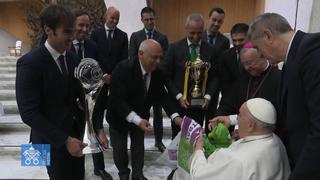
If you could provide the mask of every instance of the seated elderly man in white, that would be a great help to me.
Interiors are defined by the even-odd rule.
[[[249,100],[242,105],[238,117],[239,133],[240,139],[234,142],[227,148],[218,149],[206,159],[203,150],[203,141],[201,137],[196,141],[195,147],[195,151],[189,160],[190,164],[190,175],[186,176],[186,173],[179,169],[175,173],[173,179],[210,180],[287,180],[290,174],[290,168],[285,148],[280,140],[272,131],[276,122],[276,112],[274,106],[267,100],[260,98],[255,98]]]

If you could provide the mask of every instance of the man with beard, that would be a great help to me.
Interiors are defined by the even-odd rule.
[[[50,179],[59,180],[69,180],[73,179],[84,180],[84,159],[82,151],[86,145],[80,140],[83,135],[84,123],[84,113],[78,108],[77,99],[83,99],[82,88],[80,83],[74,76],[74,69],[78,64],[80,59],[73,53],[69,52],[74,36],[74,26],[75,18],[71,11],[60,5],[49,5],[40,13],[41,26],[47,36],[45,43],[22,57],[17,61],[16,86],[16,92],[17,102],[22,121],[31,127],[30,141],[34,144],[50,144],[50,166],[47,166],[47,171]]]
[[[97,60],[97,48],[96,44],[92,40],[88,39],[90,24],[90,18],[87,12],[83,10],[78,10],[74,12],[74,14],[76,18],[75,23],[75,38],[73,41],[73,46],[71,46],[71,51],[75,52],[79,57],[80,59],[87,58],[92,58],[96,60]],[[94,168],[94,174],[101,177],[104,180],[108,180],[112,179],[111,175],[105,171],[103,152],[99,152],[101,153],[92,153]],[[96,127],[95,130],[98,136],[101,141],[101,143],[107,147],[108,142],[104,131],[103,127]],[[93,119],[95,119],[97,113],[94,113]],[[93,120],[95,126],[95,120]]]

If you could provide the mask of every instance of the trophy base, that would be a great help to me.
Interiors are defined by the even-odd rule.
[[[202,106],[205,100],[204,98],[191,98],[190,100],[189,98],[189,103],[190,103],[189,107],[192,108],[202,108]]]

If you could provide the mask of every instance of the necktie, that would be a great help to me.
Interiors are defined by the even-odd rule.
[[[214,40],[213,42],[214,38],[216,38],[216,35],[214,35],[210,34],[209,37],[209,44],[214,45]]]
[[[243,69],[243,66],[241,62],[240,57],[239,50],[236,50],[237,61],[238,67],[239,72],[241,73]]]
[[[191,49],[190,57],[191,59],[190,58],[191,62],[194,62],[197,58],[197,53],[196,49],[198,45],[196,44],[192,44],[190,45]]]
[[[147,39],[152,39],[152,33],[153,32],[149,31],[147,33]]]
[[[67,77],[68,73],[67,74],[67,69],[65,63],[64,56],[62,55],[61,54],[58,58],[58,59],[62,73],[63,76],[66,77]]]
[[[79,42],[78,44],[77,42],[78,48],[78,49],[77,53],[81,60],[83,57],[83,43]]]
[[[144,87],[145,93],[146,95],[148,91],[147,84],[148,73],[145,73],[143,76]]]
[[[108,40],[111,40],[112,39],[112,35],[113,31],[112,29],[108,29],[108,37],[107,35]]]

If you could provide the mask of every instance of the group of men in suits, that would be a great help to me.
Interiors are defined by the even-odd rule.
[[[50,179],[84,179],[84,161],[82,150],[86,145],[81,141],[85,124],[83,106],[84,93],[78,80],[74,78],[73,71],[82,58],[90,57],[97,60],[102,69],[104,85],[98,97],[94,114],[94,127],[99,138],[105,146],[108,142],[102,124],[105,109],[107,109],[106,118],[110,126],[110,133],[114,159],[121,179],[129,179],[130,171],[128,167],[127,140],[128,133],[131,139],[132,165],[132,179],[146,179],[143,174],[144,140],[144,133],[151,130],[149,122],[149,110],[152,105],[155,113],[154,122],[156,145],[163,152],[165,148],[162,142],[162,106],[172,120],[172,139],[178,133],[182,119],[179,117],[186,115],[195,119],[202,126],[204,119],[208,120],[217,115],[227,115],[236,114],[241,104],[247,100],[256,97],[263,97],[275,104],[280,101],[278,124],[283,134],[294,169],[291,179],[306,178],[315,179],[319,177],[316,164],[320,158],[317,152],[318,146],[318,98],[317,92],[319,84],[317,77],[319,65],[315,58],[319,55],[318,34],[310,35],[299,31],[295,34],[287,21],[280,15],[267,13],[256,18],[250,28],[249,37],[254,46],[243,48],[249,25],[239,23],[232,28],[231,35],[234,48],[229,49],[229,42],[219,31],[224,19],[225,13],[221,8],[213,8],[209,14],[208,27],[204,31],[204,20],[200,14],[192,14],[187,17],[185,28],[187,36],[169,46],[167,37],[155,29],[155,11],[148,7],[141,10],[141,20],[144,25],[143,29],[132,34],[129,45],[127,34],[117,27],[121,13],[114,7],[109,7],[106,12],[106,22],[104,26],[93,31],[89,41],[88,34],[90,19],[86,12],[77,11],[73,14],[67,9],[59,5],[50,5],[42,11],[40,18],[42,27],[47,37],[44,44],[19,59],[17,63],[16,91],[18,106],[23,121],[31,127],[31,143],[51,144],[51,165],[47,167]],[[194,61],[195,57],[211,64],[203,103],[200,108],[190,108],[188,100],[183,97],[185,65],[187,61]],[[102,152],[93,155],[94,165],[94,173],[105,179],[113,179],[105,170]],[[269,65],[268,61],[272,64],[286,59],[280,88],[281,96],[277,101],[275,90],[280,79],[280,71]],[[219,90],[222,90],[222,101],[216,114]],[[215,120],[231,123],[229,118],[219,116]],[[230,81],[224,81],[228,76]]]

